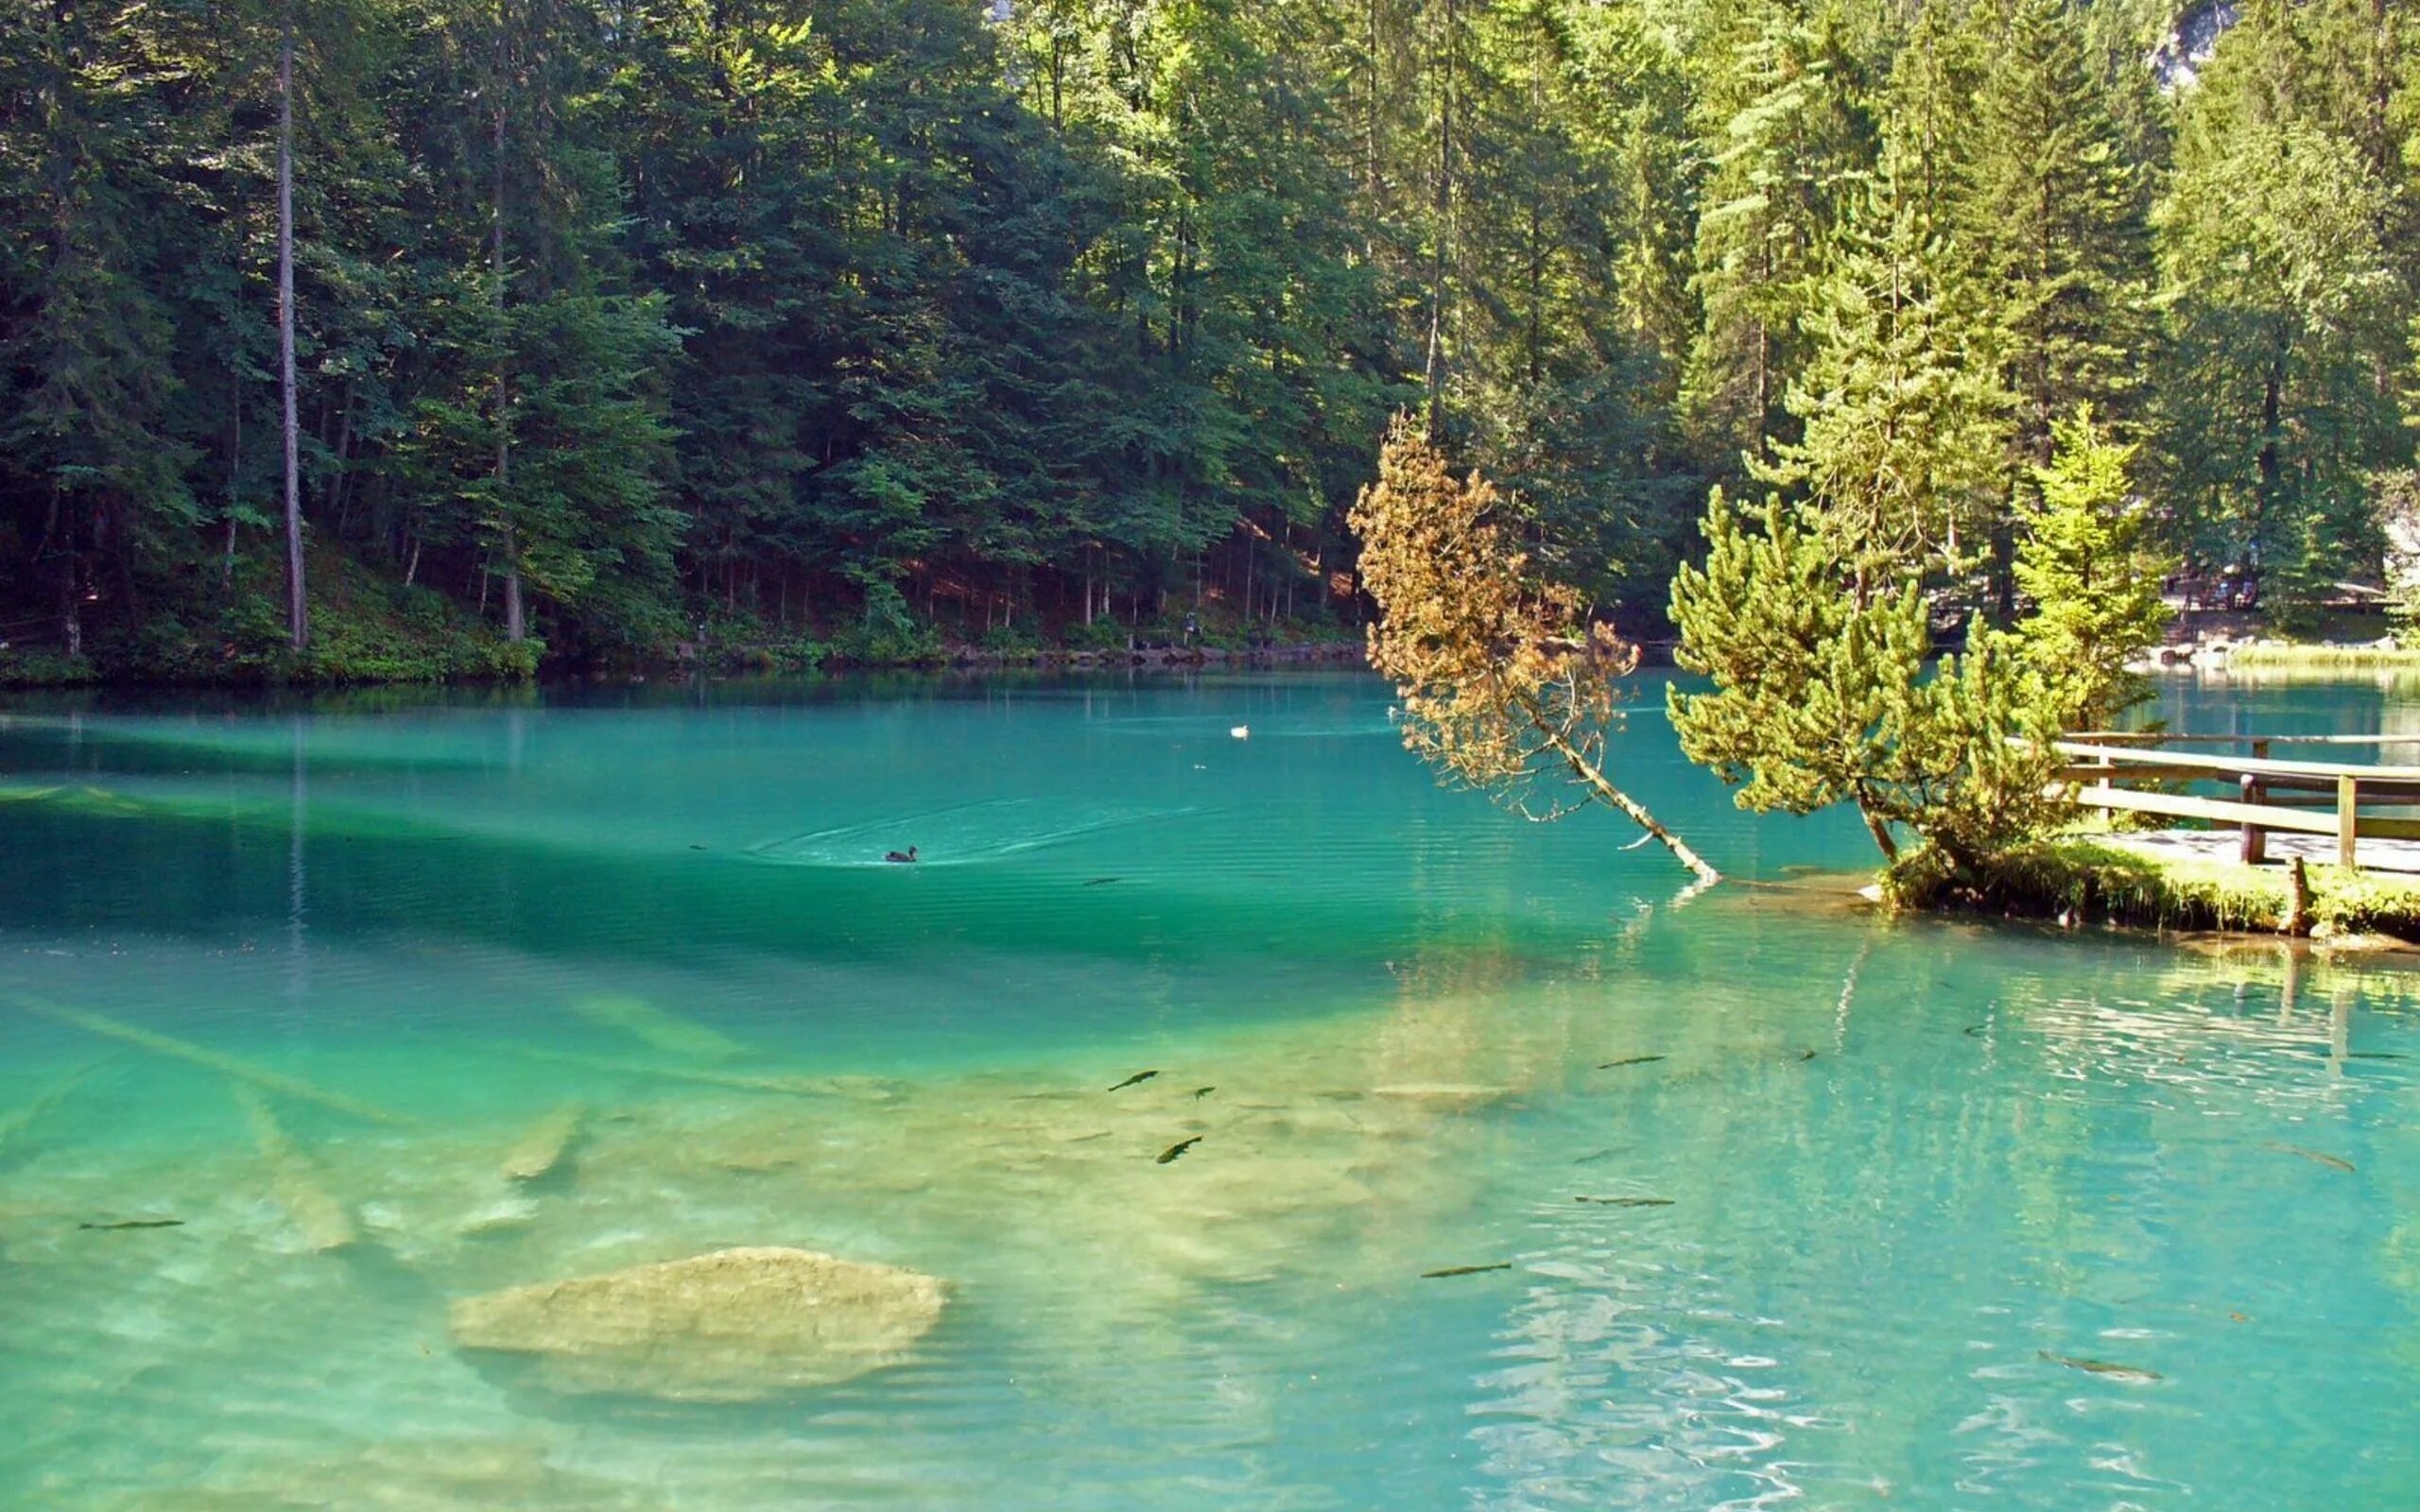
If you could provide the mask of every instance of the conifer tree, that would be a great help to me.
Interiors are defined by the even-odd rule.
[[[1924,6],[1892,62],[1885,94],[1883,156],[1892,169],[1893,198],[1914,215],[1916,238],[1925,245],[1946,244],[1956,235],[1959,215],[1971,186],[1974,101],[1986,74],[1972,26],[1962,23],[1947,5]]]
[[[2108,95],[2067,0],[2006,0],[2005,19],[1977,103],[1972,180],[1960,231],[1991,324],[2003,339],[2006,384],[2019,401],[2013,441],[2020,464],[2034,467],[2049,461],[2053,422],[2086,402],[2113,422],[2131,421],[2139,410],[2135,398],[2149,354],[2152,260],[2144,189],[2109,109]]]
[[[1378,477],[1357,500],[1350,522],[1361,540],[1361,574],[1381,612],[1367,637],[1371,664],[1398,686],[1407,745],[1446,778],[1490,793],[1532,817],[1550,818],[1596,800],[1621,811],[1705,883],[1720,880],[1715,869],[1608,776],[1607,744],[1616,715],[1616,681],[1635,667],[1638,649],[1581,617],[1575,594],[1536,576],[1497,516],[1500,497],[1482,477],[1456,478],[1440,450],[1412,423],[1399,417],[1382,449]],[[1540,803],[1537,793],[1548,783],[1558,795]]]
[[[1703,567],[1685,567],[1673,579],[1672,616],[1681,632],[1680,664],[1713,679],[1709,692],[1668,691],[1669,713],[1685,755],[1735,785],[1743,808],[1805,815],[1843,801],[1854,805],[1886,860],[1901,858],[1897,828],[1911,830],[1962,869],[2043,829],[2056,810],[2044,797],[2053,763],[2047,740],[2058,731],[2043,689],[1996,633],[1978,631],[1964,654],[1927,668],[1931,649],[1924,596],[1913,580],[1881,593],[1860,592],[1843,575],[1823,535],[1776,498],[1753,518],[1716,490],[1703,525],[1710,547]]]
[[[2152,254],[2143,185],[2070,0],[2001,0],[2001,23],[1985,45],[1994,58],[1976,103],[1971,181],[1960,228],[1966,271],[1981,301],[1980,316],[2000,353],[2002,383],[2015,398],[2006,479],[2012,508],[2031,487],[2031,470],[2050,460],[2053,421],[2085,403],[2121,427],[2140,419],[2140,386],[2152,353]],[[1993,603],[2003,623],[2014,613],[2014,514],[2004,514],[1994,529]]]
[[[1798,325],[1824,268],[1828,244],[1856,186],[1874,163],[1873,131],[1853,61],[1823,12],[1811,18],[1803,0],[1759,0],[1747,10],[1704,92],[1701,133],[1711,146],[1712,166],[1699,209],[1694,285],[1704,313],[1681,401],[1703,455],[1718,472],[1728,472],[1787,428],[1783,400],[1805,353]]]
[[[1891,594],[1903,582],[1935,580],[1971,568],[1990,520],[2008,402],[1995,382],[1988,352],[1970,346],[1975,325],[1956,304],[1942,240],[1927,233],[1927,205],[1921,157],[1899,155],[1900,144],[1921,139],[1896,130],[1881,174],[1865,196],[1862,217],[1843,232],[1817,305],[1802,324],[1816,346],[1806,371],[1791,388],[1787,406],[1804,423],[1801,439],[1776,445],[1774,462],[1753,467],[1760,479],[1801,490],[1814,502],[1808,519],[1861,599]]]
[[[2014,565],[2015,578],[2031,610],[2015,627],[2016,644],[2025,661],[2044,677],[2065,726],[2089,730],[2108,729],[2118,713],[2142,699],[2146,684],[2128,667],[2144,650],[2158,642],[2170,615],[2160,594],[2160,583],[2174,563],[2152,546],[2146,504],[2130,487],[2129,469],[2139,447],[2115,441],[2085,406],[2055,426],[2053,462],[2037,472],[2038,500],[2029,507]]]

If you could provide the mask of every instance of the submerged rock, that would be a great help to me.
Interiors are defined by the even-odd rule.
[[[843,1382],[895,1362],[937,1322],[944,1298],[941,1282],[917,1272],[791,1248],[767,1246],[724,1250],[694,1258],[464,1298],[452,1305],[449,1329],[458,1348],[536,1356],[547,1383],[567,1391],[625,1393],[695,1401],[739,1401]]]

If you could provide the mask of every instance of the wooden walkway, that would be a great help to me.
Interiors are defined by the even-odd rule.
[[[2095,733],[2053,744],[2066,762],[2058,775],[2083,807],[2197,820],[2233,828],[2237,859],[2256,866],[2267,858],[2271,834],[2325,837],[2328,846],[2306,839],[2292,849],[2352,869],[2372,859],[2382,868],[2420,835],[2420,766],[2345,763],[2303,757],[2346,747],[2420,746],[2420,736],[2277,736]],[[2216,785],[2223,796],[2175,790],[2177,784]],[[2193,751],[2195,745],[2231,747],[2226,753]],[[2298,752],[2290,758],[2272,754],[2281,746]]]
[[[2100,843],[2157,859],[2240,862],[2241,840],[2236,831],[2188,830],[2122,831],[2094,837]],[[2359,869],[2386,875],[2420,877],[2420,841],[2370,838],[2358,840]],[[2290,832],[2268,835],[2264,848],[2266,864],[2283,865],[2298,858],[2313,865],[2335,865],[2339,859],[2336,837]]]

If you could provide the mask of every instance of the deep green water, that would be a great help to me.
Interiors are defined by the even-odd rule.
[[[1394,744],[1382,687],[1355,677],[925,681],[320,701],[19,701],[0,722],[0,1507],[815,1508],[2410,1507],[2420,1503],[2420,1022],[2406,971],[2013,927],[1872,920],[1815,893],[1728,886],[1691,898],[1669,861],[1602,814],[1536,827],[1432,783]],[[841,1385],[713,1403],[569,1391],[524,1360],[455,1348],[448,1304],[497,1289],[751,1245],[790,1245],[939,1276],[950,1300],[909,1358]],[[1651,700],[1616,750],[1630,783],[1728,871],[1777,881],[1869,863],[1853,824],[1748,819],[1684,764]],[[2420,696],[2373,684],[2169,684],[2162,711],[2180,727],[2368,730],[2420,727]],[[510,1153],[573,1103],[579,1132],[542,1179],[505,1177]]]

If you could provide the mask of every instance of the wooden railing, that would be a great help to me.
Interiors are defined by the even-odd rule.
[[[2265,859],[2265,836],[2273,831],[2335,835],[2339,866],[2356,868],[2359,838],[2420,839],[2420,819],[2375,811],[2420,807],[2420,767],[2273,758],[2270,751],[2277,746],[2420,745],[2420,736],[2297,736],[2128,734],[2096,733],[2053,744],[2067,762],[2058,774],[2082,806],[2232,824],[2241,831],[2241,860],[2256,865]],[[2219,783],[2236,791],[2232,799],[2124,786],[2129,783]],[[2172,747],[2199,743],[2250,747],[2250,756],[2202,754]]]

